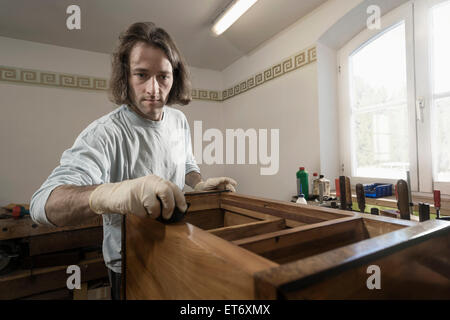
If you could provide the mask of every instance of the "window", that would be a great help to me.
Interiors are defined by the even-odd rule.
[[[351,152],[353,156],[352,175],[360,177],[402,178],[405,172],[409,170],[409,146],[407,96],[405,38],[405,24],[403,20],[399,25],[394,26],[360,48],[349,57],[350,69],[350,93],[351,97],[352,137]]]
[[[406,171],[410,172],[412,191],[430,193],[434,189],[440,190],[444,194],[450,194],[450,40],[450,0],[416,0],[407,3],[393,10],[381,18],[382,29],[376,30],[364,30],[339,50],[338,59],[341,70],[338,83],[339,97],[341,161],[344,175],[349,175],[354,183],[384,182],[395,183],[399,179],[406,179]]]
[[[442,181],[446,182],[450,181],[450,58],[450,44],[449,40],[450,28],[450,1],[444,2],[431,8],[431,35],[432,39],[431,43],[432,85],[432,134],[434,161],[434,176],[436,181]]]

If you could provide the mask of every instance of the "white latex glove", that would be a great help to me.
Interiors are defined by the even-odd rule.
[[[201,191],[222,190],[229,190],[233,192],[236,192],[235,187],[237,186],[237,182],[233,179],[228,177],[218,177],[216,178],[209,178],[205,181],[202,181],[195,185],[194,190],[197,191]]]
[[[170,219],[176,205],[183,213],[188,208],[183,193],[174,183],[165,180],[155,175],[149,175],[140,178],[123,181],[123,182],[103,184],[97,187],[91,194],[89,200],[90,209],[98,214],[109,213],[132,214],[142,217],[150,216],[155,219],[159,217],[161,213],[161,201],[162,203],[162,216],[166,219]]]

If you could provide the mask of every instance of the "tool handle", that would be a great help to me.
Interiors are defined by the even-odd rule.
[[[406,172],[407,176],[407,180],[408,192],[409,206],[410,206],[409,210],[410,214],[413,214],[413,205],[411,185],[410,172],[411,171],[408,171]]]
[[[430,208],[429,204],[425,203],[419,203],[419,221],[422,222],[430,219]]]
[[[441,207],[440,204],[441,199],[440,190],[435,190],[433,191],[434,199],[434,204],[435,208],[439,208]]]
[[[346,189],[346,181],[345,176],[340,176],[339,178],[340,196],[340,209],[345,210],[347,209]]]
[[[408,185],[406,181],[401,179],[402,180],[398,180],[397,184],[397,188],[398,198],[397,206],[400,212],[400,215],[401,219],[410,220],[410,215],[409,196]]]
[[[346,176],[345,179],[346,196],[347,210],[353,211],[352,210],[352,199],[351,186],[349,177]]]
[[[398,194],[397,185],[394,186],[395,193],[396,201],[398,201]]]
[[[356,191],[357,201],[360,212],[364,213],[365,211],[365,195],[364,188],[362,184],[358,183],[355,187]]]
[[[336,197],[340,197],[340,181],[338,177],[337,179],[335,179],[336,196]]]

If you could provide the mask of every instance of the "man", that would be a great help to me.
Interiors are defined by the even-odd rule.
[[[190,84],[186,65],[171,37],[162,29],[151,23],[134,23],[121,35],[118,47],[113,56],[111,82],[111,100],[121,107],[90,124],[78,137],[72,147],[63,153],[60,163],[31,199],[31,217],[38,223],[57,226],[76,225],[98,214],[102,214],[104,231],[103,254],[110,276],[113,300],[120,298],[121,246],[121,214],[134,214],[144,217],[169,219],[177,206],[183,213],[188,208],[181,190],[186,183],[197,191],[220,189],[235,191],[236,182],[230,178],[211,178],[203,181],[193,155],[188,121],[182,112],[167,106],[174,104],[187,105],[190,101]]]

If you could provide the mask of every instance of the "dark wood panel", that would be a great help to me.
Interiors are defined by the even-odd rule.
[[[68,289],[59,289],[61,290],[56,290],[43,293],[21,298],[21,300],[72,300],[73,298],[73,291],[72,291]]]
[[[450,224],[435,220],[422,223],[412,227],[399,230],[324,253],[293,262],[274,269],[261,272],[256,275],[256,286],[259,299],[287,298],[292,299],[417,299],[450,298],[450,284],[448,274],[450,263],[449,251],[450,247]],[[378,265],[381,270],[381,290],[371,290],[367,288],[366,282],[370,275],[366,271],[369,265]]]
[[[318,224],[295,228],[283,231],[274,232],[246,239],[242,239],[234,242],[244,248],[267,258],[280,264],[289,262],[324,252],[353,243],[369,238],[363,226],[362,219],[353,217],[339,219]]]
[[[14,272],[5,276],[0,276],[0,299],[16,299],[29,296],[35,294],[57,289],[67,287],[66,282],[69,275],[66,272],[68,266],[60,266],[58,267],[44,268]],[[107,277],[107,270],[105,265],[103,259],[96,259],[92,260],[82,261],[78,264],[81,272],[81,281],[84,282],[96,279]]]
[[[29,252],[30,256],[38,255],[53,252],[85,247],[101,247],[103,239],[103,227],[94,227],[96,228],[91,228],[67,231],[31,237],[29,239]]]
[[[18,220],[14,219],[4,219],[0,220],[0,240],[14,239],[19,238],[35,236],[45,234],[57,233],[63,231],[75,230],[102,226],[102,217],[99,215],[78,226],[60,227],[56,227],[45,225],[39,225],[34,222],[28,215]]]
[[[219,228],[224,226],[224,214],[223,210],[217,208],[215,209],[210,209],[195,211],[188,211],[183,221],[184,222],[189,223],[195,226],[205,230]]]

